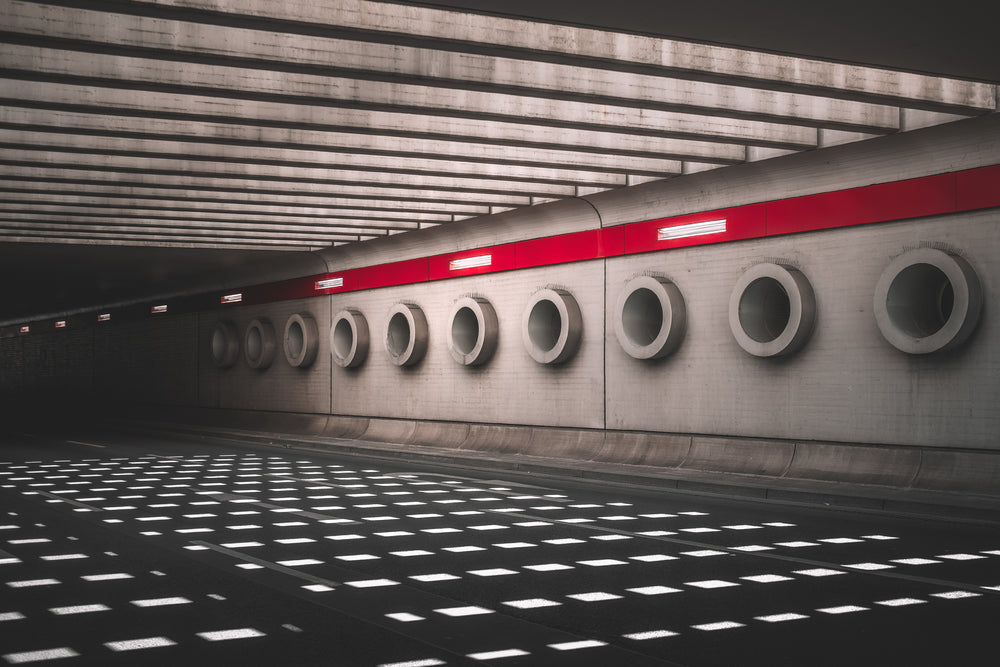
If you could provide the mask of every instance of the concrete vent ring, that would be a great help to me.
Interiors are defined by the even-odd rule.
[[[334,317],[330,335],[330,347],[334,362],[339,366],[345,368],[355,368],[361,365],[367,357],[369,346],[369,329],[366,318],[359,310],[348,308],[337,313]]]
[[[524,311],[522,321],[522,337],[525,348],[531,357],[540,364],[560,364],[572,358],[577,351],[581,340],[583,323],[581,311],[574,297],[566,290],[545,288],[533,293]]]
[[[772,263],[762,263],[749,268],[739,278],[732,292],[729,305],[729,320],[732,333],[740,347],[750,354],[760,357],[773,357],[793,354],[803,347],[812,333],[816,312],[815,296],[808,279],[796,268]]]
[[[239,356],[240,346],[238,333],[235,325],[230,321],[221,321],[216,324],[211,336],[211,351],[213,362],[218,369],[227,369],[234,366]]]
[[[468,366],[475,366],[484,364],[491,358],[496,349],[499,329],[498,319],[494,309],[487,299],[479,297],[462,297],[453,305],[449,319],[451,325],[448,345],[451,356],[460,364]]]
[[[248,367],[258,370],[265,370],[270,366],[274,359],[277,347],[274,328],[269,319],[262,318],[251,321],[244,334],[244,358]]]
[[[618,298],[615,311],[614,324],[615,333],[621,347],[631,357],[642,360],[662,359],[675,351],[684,337],[686,326],[686,309],[684,299],[676,285],[664,278],[651,276],[639,276],[628,281]]]
[[[400,303],[393,307],[389,313],[385,341],[386,350],[391,360],[395,365],[403,367],[415,365],[423,358],[426,352],[429,337],[426,317],[420,307],[413,304]]]
[[[308,368],[314,363],[317,357],[319,346],[318,326],[314,318],[309,313],[299,313],[291,315],[286,322],[283,339],[284,354],[286,359],[291,366],[297,368]]]
[[[877,324],[883,336],[891,345],[908,354],[927,354],[956,348],[966,341],[978,323],[983,304],[982,287],[975,270],[960,256],[933,248],[920,248],[906,252],[894,259],[882,273],[876,286],[874,296],[874,312]]]

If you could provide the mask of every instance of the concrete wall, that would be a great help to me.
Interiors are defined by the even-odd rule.
[[[357,368],[333,367],[333,414],[438,420],[604,428],[603,345],[603,260],[589,262],[436,282],[332,296],[333,313],[351,306],[365,314],[371,333],[371,348],[365,364]],[[535,290],[552,286],[562,287],[574,295],[584,316],[583,335],[578,353],[567,362],[550,368],[531,359],[522,342],[521,327],[524,309]],[[498,348],[489,362],[481,366],[462,366],[452,358],[447,347],[451,329],[449,314],[456,299],[471,295],[484,297],[494,306],[499,322]],[[430,339],[425,359],[413,367],[394,366],[385,350],[385,334],[390,308],[401,301],[417,303],[426,314]]]
[[[330,409],[330,372],[331,364],[328,346],[330,319],[329,298],[319,297],[255,306],[237,306],[200,314],[196,338],[198,361],[197,383],[199,390],[199,405],[204,407],[315,413],[327,413]],[[294,368],[287,363],[283,350],[282,339],[288,317],[297,313],[310,313],[318,324],[320,350],[314,363],[307,368]],[[277,347],[272,364],[267,369],[252,369],[245,363],[243,355],[243,340],[247,327],[254,319],[268,318],[274,329]],[[219,321],[232,321],[240,337],[240,355],[234,367],[221,370],[215,367],[211,353],[211,335]]]
[[[975,332],[965,345],[954,351],[928,355],[907,355],[890,346],[877,328],[873,310],[873,294],[878,278],[895,255],[924,244],[952,249],[974,266],[988,296],[1000,289],[1000,215],[995,210],[862,227],[617,258],[608,261],[606,374],[608,428],[731,435],[735,436],[966,447],[999,447],[996,436],[1000,429],[1000,352],[996,343],[1000,329],[994,296],[988,303]],[[754,357],[739,347],[730,330],[729,297],[740,274],[750,265],[767,261],[794,265],[809,279],[815,293],[817,313],[813,334],[802,350],[786,358]],[[688,326],[685,339],[675,354],[655,362],[636,360],[624,353],[613,332],[614,307],[626,280],[645,271],[660,272],[675,282],[686,300]]]
[[[386,420],[452,422],[464,434],[472,433],[465,423],[684,434],[676,461],[700,461],[693,435],[708,452],[715,437],[780,443],[816,441],[1000,451],[1000,352],[1000,310],[995,306],[1000,280],[1000,212],[988,210],[610,258],[257,305],[234,305],[197,313],[98,325],[80,330],[2,339],[4,389],[70,387],[115,400],[262,413],[304,413],[332,423],[328,416],[357,417],[358,432],[393,433]],[[609,192],[323,252],[329,272],[676,215],[1000,163],[1000,122],[990,117]],[[973,336],[957,350],[925,356],[906,355],[889,345],[878,330],[873,313],[873,291],[884,268],[900,253],[919,246],[941,247],[965,258],[979,275],[986,303]],[[815,331],[800,351],[787,357],[763,359],[749,355],[736,344],[729,327],[729,298],[742,271],[764,261],[796,266],[813,286],[817,309]],[[684,296],[688,313],[686,336],[675,353],[657,362],[639,361],[625,355],[614,334],[615,305],[626,279],[641,273],[660,273],[673,281]],[[561,366],[543,366],[530,358],[521,340],[522,316],[535,290],[555,286],[573,294],[584,317],[579,353]],[[490,361],[481,367],[461,367],[448,353],[449,315],[456,299],[472,295],[489,299],[499,318],[498,348]],[[217,321],[232,320],[242,340],[249,322],[262,316],[272,320],[279,350],[268,370],[253,370],[240,358],[231,369],[216,369],[209,348]],[[429,335],[426,357],[410,369],[391,364],[384,343],[389,310],[401,301],[419,304],[427,318]],[[344,369],[331,362],[329,332],[334,314],[349,306],[365,314],[372,339],[366,362],[358,368]],[[309,311],[319,324],[319,355],[310,369],[292,368],[285,360],[280,341],[289,315]],[[604,433],[594,440],[596,456],[615,459]],[[743,454],[721,439],[716,448],[735,460]]]

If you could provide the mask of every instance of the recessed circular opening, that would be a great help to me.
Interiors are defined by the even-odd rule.
[[[396,357],[402,356],[406,351],[410,344],[411,334],[411,328],[408,320],[403,313],[396,313],[390,319],[387,329],[387,346],[391,354]]]
[[[276,345],[273,327],[268,319],[255,319],[248,325],[244,339],[244,354],[247,365],[254,369],[263,370],[268,368],[272,363],[276,350]]]
[[[225,357],[229,346],[229,341],[225,332],[220,328],[218,328],[213,332],[211,342],[213,359],[220,364]]]
[[[583,319],[580,308],[575,299],[568,291],[558,288],[543,288],[533,294],[523,312],[521,325],[522,341],[529,355],[537,362],[543,364],[561,364],[572,358],[578,351],[582,337]]]
[[[246,338],[246,350],[247,356],[251,359],[257,360],[261,357],[263,349],[263,342],[261,332],[259,328],[252,328],[248,330]]]
[[[890,319],[895,326],[911,337],[920,338],[932,335],[940,331],[951,317],[954,305],[954,289],[946,274],[936,266],[924,263],[916,263],[902,270],[891,283],[887,294],[886,305]]]
[[[339,320],[334,327],[333,336],[333,342],[334,352],[337,357],[341,359],[347,359],[350,355],[355,343],[354,333],[350,322],[345,318]]]
[[[475,312],[469,307],[462,307],[456,313],[453,319],[451,332],[453,344],[462,355],[469,355],[475,348],[480,336],[479,320]]]
[[[540,300],[531,309],[528,322],[528,330],[531,343],[541,351],[546,352],[553,350],[558,342],[563,325],[562,319],[558,308],[551,300]]]
[[[350,308],[338,312],[334,317],[333,324],[330,334],[330,342],[333,359],[338,366],[345,368],[355,368],[361,365],[367,357],[369,341],[369,332],[367,322],[363,314],[357,310]]]
[[[759,343],[768,343],[777,339],[786,329],[790,321],[791,305],[787,291],[776,279],[769,277],[762,277],[751,282],[744,291],[739,303],[739,321],[744,331],[750,338]]]
[[[289,355],[294,358],[301,356],[304,346],[304,342],[305,336],[301,324],[297,322],[291,322],[286,333],[286,344]]]
[[[231,368],[235,363],[239,353],[239,342],[235,325],[231,322],[223,321],[216,324],[211,336],[210,343],[211,353],[214,364],[221,369]]]
[[[663,310],[659,297],[648,288],[639,288],[632,292],[626,300],[622,310],[622,323],[624,332],[629,340],[634,344],[640,346],[650,345],[659,335],[663,324]]]
[[[747,352],[758,357],[774,357],[790,355],[801,349],[812,335],[817,309],[815,295],[810,283],[803,273],[794,267],[773,263],[761,263],[750,267],[738,279],[730,296],[729,313],[730,328],[737,343]]]

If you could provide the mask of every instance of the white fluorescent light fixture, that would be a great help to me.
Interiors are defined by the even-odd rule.
[[[151,313],[153,314],[166,313],[169,307],[165,304],[162,305],[156,305],[151,308]]]
[[[726,219],[716,220],[662,228],[658,229],[658,240],[661,241],[722,233],[726,231]]]
[[[243,293],[235,293],[221,296],[221,303],[225,304],[240,303],[243,299]]]
[[[67,324],[68,323],[64,320],[60,320],[62,321],[56,321],[55,324],[55,328],[66,328]]]
[[[319,290],[343,287],[343,277],[336,277],[327,279],[316,281],[314,289]]]
[[[21,326],[19,330],[20,334],[25,334],[30,333],[30,326]]]
[[[98,314],[97,319],[98,322],[103,322],[110,321],[111,319],[111,314],[109,313],[101,313],[103,314]]]
[[[449,270],[453,271],[456,270],[465,269],[488,266],[492,265],[492,255],[490,254],[483,255],[453,260],[449,261]]]

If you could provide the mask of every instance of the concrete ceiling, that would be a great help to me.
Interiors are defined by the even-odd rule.
[[[986,20],[960,2],[926,15],[912,3],[837,2],[836,11],[805,14],[801,2],[663,1],[475,0],[400,4],[362,0],[152,0],[31,2],[0,0],[4,21],[0,35],[0,279],[11,286],[0,300],[0,321],[94,305],[178,288],[226,270],[242,272],[269,257],[452,223],[486,213],[886,134],[995,111],[1000,52]]]

